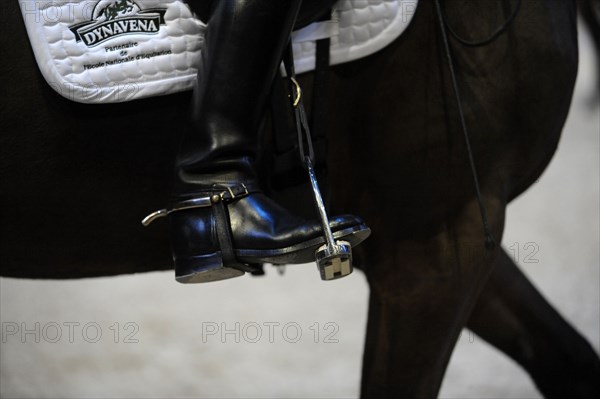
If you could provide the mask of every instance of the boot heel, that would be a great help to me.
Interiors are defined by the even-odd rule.
[[[211,254],[189,257],[181,259],[175,259],[175,264],[176,280],[181,283],[187,284],[192,283],[201,283],[222,280],[241,276],[246,273],[241,270],[224,266],[222,257],[220,251]]]

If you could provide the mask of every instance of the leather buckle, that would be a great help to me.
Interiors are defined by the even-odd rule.
[[[240,183],[239,185],[235,186],[227,186],[213,185],[214,188],[223,187],[227,190],[222,192],[218,194],[222,200],[233,200],[239,197],[242,198],[249,195],[249,191],[247,187],[244,183]],[[236,191],[241,188],[244,190],[241,193]],[[229,197],[225,196],[229,193]]]

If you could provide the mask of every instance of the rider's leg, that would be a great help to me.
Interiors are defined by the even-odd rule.
[[[291,215],[263,194],[258,187],[254,163],[258,147],[258,133],[263,117],[266,100],[294,23],[301,0],[231,0],[216,2],[205,36],[205,43],[194,96],[194,107],[190,128],[186,133],[177,161],[177,172],[173,212],[168,215],[177,279],[183,282],[198,282],[218,280],[241,275],[248,264],[263,263],[306,263],[314,260],[314,252],[324,242],[319,222],[306,222]],[[354,244],[363,240],[369,232],[360,219],[352,216],[331,219],[333,234]]]

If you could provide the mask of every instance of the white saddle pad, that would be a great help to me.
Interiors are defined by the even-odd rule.
[[[39,68],[49,85],[66,98],[82,103],[102,103],[119,102],[159,95],[164,95],[191,89],[195,83],[206,24],[195,17],[183,0],[19,0],[27,30]],[[419,0],[340,0],[334,7],[331,20],[310,25],[293,33],[295,61],[298,74],[314,69],[315,40],[327,37],[331,38],[331,64],[347,62],[369,55],[389,44],[403,32],[410,22]]]

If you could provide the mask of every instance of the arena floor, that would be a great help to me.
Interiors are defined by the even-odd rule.
[[[345,398],[358,396],[368,294],[367,285],[361,272],[334,283],[321,283],[314,265],[290,266],[282,277],[272,267],[265,278],[248,277],[200,286],[185,286],[175,283],[171,272],[74,281],[31,281],[0,278],[0,318],[3,334],[0,346],[0,398],[58,397],[69,398],[170,398],[179,397],[227,398],[238,397],[303,398],[310,397]],[[539,182],[509,207],[504,246],[516,256],[528,276],[565,317],[599,350],[600,346],[599,179],[600,108],[597,96],[593,101],[595,61],[590,53],[590,38],[582,32],[580,72],[572,110],[557,154]],[[466,331],[460,338],[446,374],[440,396],[444,398],[535,398],[541,396],[524,372],[509,359]]]

